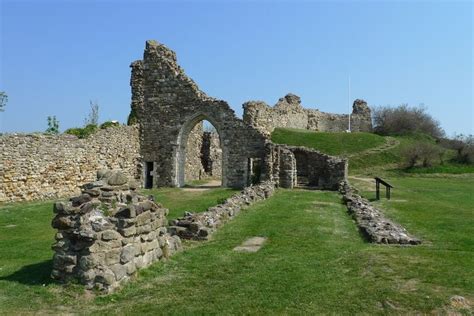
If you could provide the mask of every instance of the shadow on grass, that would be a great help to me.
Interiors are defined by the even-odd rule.
[[[0,277],[0,280],[4,281],[15,282],[27,285],[47,285],[53,283],[54,281],[50,276],[52,269],[52,260],[47,260],[42,262],[41,262],[23,266],[23,267],[9,275],[8,276]]]

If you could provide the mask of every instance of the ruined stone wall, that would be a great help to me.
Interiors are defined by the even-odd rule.
[[[327,155],[315,150],[304,147],[291,146],[268,143],[266,149],[266,156],[264,170],[265,179],[271,180],[278,186],[286,188],[292,188],[296,186],[309,186],[313,188],[332,190],[338,190],[340,182],[346,179],[348,174],[348,163],[346,159]]]
[[[123,170],[130,176],[138,179],[141,175],[141,161],[139,153],[139,137],[137,127],[121,126],[100,130],[86,139],[79,139],[75,136],[64,134],[55,136],[40,134],[15,134],[0,136],[0,202],[24,201],[74,195],[78,193],[78,186],[94,180],[96,175],[96,170],[107,168],[112,169],[119,168]]]
[[[167,233],[167,218],[168,210],[136,192],[137,187],[134,181],[130,181],[125,174],[120,171],[98,172],[98,181],[86,184],[82,188],[82,194],[72,198],[67,202],[57,202],[54,206],[55,217],[52,222],[52,227],[58,230],[55,236],[56,241],[52,247],[54,251],[52,277],[57,280],[63,282],[77,281],[89,289],[94,288],[109,293],[134,276],[137,270],[148,266],[158,260],[167,258],[181,248],[181,242],[178,236],[172,236]]]
[[[339,189],[340,192],[343,196],[343,201],[347,204],[348,213],[352,216],[363,235],[371,242],[382,244],[389,244],[416,245],[421,243],[421,240],[411,235],[400,225],[386,218],[380,210],[371,205],[369,201],[357,194],[357,190],[350,185],[348,181],[341,181]]]
[[[220,144],[219,135],[215,132],[204,132],[203,137],[202,146],[201,150],[202,164],[207,177],[216,178],[220,178],[222,174],[222,150]]]
[[[140,128],[140,148],[144,161],[155,162],[155,169],[154,186],[184,186],[184,160],[187,140],[190,132],[199,121],[208,120],[217,130],[221,139],[222,154],[223,186],[244,188],[248,182],[248,159],[254,157],[262,157],[266,136],[236,117],[234,112],[225,101],[214,99],[203,93],[178,65],[175,53],[164,46],[154,41],[147,41],[143,60],[132,63],[132,110],[136,112]]]
[[[186,212],[183,217],[175,220],[171,220],[169,230],[172,235],[177,235],[182,238],[186,239],[207,240],[211,234],[225,223],[230,220],[238,214],[245,208],[256,202],[267,199],[274,194],[275,186],[273,182],[268,181],[260,184],[248,187],[238,193],[227,199],[222,203],[208,208],[206,212],[198,213]]]
[[[201,121],[192,129],[187,140],[186,151],[185,176],[185,181],[190,181],[200,179],[204,177],[205,172],[204,167],[202,163],[202,159],[203,137],[203,125]]]
[[[327,113],[314,109],[307,109],[302,106],[300,98],[293,94],[289,94],[279,100],[274,107],[269,107],[266,103],[259,101],[249,101],[244,104],[244,113],[243,118],[245,122],[258,129],[267,133],[271,133],[276,128],[292,128],[305,129],[324,132],[340,132],[348,130],[348,114],[335,114]],[[359,99],[354,101],[351,117],[351,130],[355,132],[363,131],[368,132],[372,130],[371,112],[365,101]]]

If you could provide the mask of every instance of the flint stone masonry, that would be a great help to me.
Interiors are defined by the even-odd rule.
[[[187,76],[177,63],[176,54],[165,46],[154,41],[147,41],[143,60],[136,61],[131,64],[132,111],[136,113],[140,128],[140,152],[148,166],[153,163],[153,187],[173,186],[182,187],[189,178],[184,171],[189,168],[192,178],[203,171],[196,162],[196,154],[188,150],[197,123],[206,119],[216,128],[222,152],[214,156],[205,154],[201,156],[203,160],[208,159],[202,165],[206,174],[212,173],[212,177],[221,169],[223,187],[241,188],[260,181],[271,180],[282,183],[285,188],[297,185],[295,172],[297,162],[302,167],[302,159],[295,159],[295,152],[303,152],[303,149],[277,150],[285,159],[274,161],[267,147],[270,143],[269,132],[276,126],[297,127],[318,130],[346,130],[342,128],[344,117],[301,108],[300,97],[290,94],[280,100],[274,109],[249,102],[244,105],[244,120],[239,119],[226,102],[209,97]],[[333,170],[342,170],[336,160],[323,157],[319,153],[311,154],[307,153],[303,155],[308,163],[316,162],[317,167],[304,166],[305,170],[300,179],[306,177],[314,187],[337,189],[337,184],[341,179],[339,171],[333,178],[327,174]],[[355,100],[353,114],[353,130],[371,130],[370,110],[363,100]],[[222,163],[210,172],[209,164],[214,165],[218,159]],[[313,170],[323,171],[325,164],[331,168],[315,176]],[[205,135],[202,141],[203,146],[208,141]],[[333,162],[337,165],[332,170]]]
[[[413,245],[420,244],[422,241],[408,234],[408,233],[403,227],[384,217],[381,211],[370,205],[369,201],[361,197],[353,187],[346,181],[341,181],[339,191],[343,195],[343,199],[347,206],[349,214],[351,214],[360,230],[367,239],[372,242],[382,244],[392,244]]]
[[[220,145],[219,135],[215,132],[204,132],[202,137],[201,159],[203,168],[207,177],[220,178],[222,174],[222,151]]]
[[[243,104],[244,110],[243,120],[250,125],[270,135],[275,128],[295,128],[326,132],[340,132],[348,130],[349,115],[345,114],[335,114],[323,112],[316,109],[307,109],[302,106],[300,97],[293,94],[289,93],[278,101],[274,107],[268,106],[265,102],[259,101],[250,101]],[[351,130],[354,132],[368,132],[372,131],[371,111],[364,100],[356,99],[353,104],[353,110],[351,116]]]
[[[54,251],[52,277],[64,283],[75,280],[89,289],[95,288],[108,294],[135,275],[137,270],[148,266],[155,261],[167,258],[181,248],[181,242],[178,236],[172,236],[167,233],[167,209],[136,192],[136,181],[128,179],[126,175],[120,171],[105,171],[98,173],[98,180],[94,182],[83,185],[81,195],[71,198],[69,202],[57,202],[54,206],[55,217],[52,222],[53,228],[57,229],[56,241],[52,247]]]
[[[222,172],[222,151],[220,145],[219,135],[215,132],[208,132],[203,130],[203,122],[201,121],[193,128],[189,134],[186,149],[185,176],[185,181],[199,180],[209,178],[221,178]]]
[[[219,135],[222,152],[222,186],[241,188],[246,186],[248,182],[248,159],[254,157],[262,157],[264,149],[265,136],[236,117],[234,112],[225,101],[214,99],[203,93],[178,65],[175,53],[164,46],[154,41],[147,41],[143,59],[132,63],[132,75],[131,79],[132,93],[132,109],[137,113],[137,117],[140,127],[140,148],[144,161],[154,162],[154,186],[183,186],[185,181],[186,146],[190,132],[199,121],[208,120],[216,129]]]
[[[277,186],[285,188],[304,187],[309,187],[317,189],[332,190],[337,190],[341,181],[347,179],[348,167],[348,161],[345,159],[324,154],[316,150],[304,147],[292,146],[269,143],[266,146],[265,173]]]
[[[96,175],[96,170],[107,168],[112,169],[121,169],[130,177],[140,180],[141,172],[141,158],[139,152],[139,136],[137,127],[127,126],[120,126],[100,130],[86,139],[79,139],[75,136],[65,134],[56,136],[40,134],[15,134],[0,136],[0,202],[24,201],[69,196],[79,193],[78,186],[94,180]]]
[[[202,120],[192,129],[189,135],[186,147],[187,149],[186,153],[185,172],[185,181],[189,181],[203,178],[205,171],[202,162],[203,137],[203,133],[204,135]]]
[[[248,187],[239,193],[225,200],[224,203],[208,208],[206,212],[196,213],[186,212],[183,217],[175,220],[171,220],[169,230],[172,235],[177,235],[182,238],[186,239],[203,240],[207,240],[214,231],[241,212],[245,208],[258,201],[264,200],[273,195],[276,186],[271,182],[265,182],[258,185]]]

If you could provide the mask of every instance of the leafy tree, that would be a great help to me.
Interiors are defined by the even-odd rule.
[[[56,116],[48,116],[47,119],[47,123],[48,127],[45,132],[45,133],[54,135],[59,134],[59,122],[56,118]]]
[[[3,112],[7,102],[8,102],[8,98],[7,94],[3,91],[0,91],[0,112]]]

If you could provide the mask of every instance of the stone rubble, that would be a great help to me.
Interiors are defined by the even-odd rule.
[[[81,195],[72,198],[67,202],[55,202],[54,207],[55,216],[52,222],[52,227],[58,230],[55,236],[56,241],[52,247],[54,251],[52,277],[64,283],[75,280],[89,289],[93,288],[109,293],[134,276],[137,270],[148,266],[158,260],[169,257],[181,248],[181,239],[177,236],[172,236],[166,232],[168,210],[156,203],[150,198],[140,195],[136,192],[137,184],[120,171],[102,171],[97,173],[98,177],[97,181],[83,185]]]
[[[260,184],[248,187],[244,189],[240,192],[227,199],[221,204],[208,208],[207,212],[197,213],[185,212],[183,217],[170,221],[169,232],[173,235],[177,235],[184,239],[207,240],[212,233],[226,222],[230,220],[238,214],[241,210],[258,201],[264,200],[273,195],[276,186],[271,182],[265,182]]]
[[[360,230],[367,239],[371,242],[382,244],[391,244],[414,245],[420,244],[422,242],[417,238],[412,236],[400,225],[384,217],[380,210],[371,205],[368,200],[365,199],[358,195],[356,189],[351,186],[348,181],[341,181],[339,191],[343,196],[343,200],[347,206],[349,214],[351,214]]]

